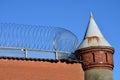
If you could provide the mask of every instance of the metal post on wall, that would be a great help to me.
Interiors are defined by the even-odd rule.
[[[58,55],[56,47],[56,36],[53,41],[53,46],[55,54],[55,59],[59,60],[58,59]]]
[[[21,49],[24,51],[25,57],[26,59],[27,57],[27,49]]]
[[[55,59],[59,60],[58,59],[58,54],[56,48],[55,50]]]
[[[27,49],[25,49],[25,58],[27,58]]]

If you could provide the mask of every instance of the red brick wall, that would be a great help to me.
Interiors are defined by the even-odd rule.
[[[0,80],[84,80],[84,76],[82,68],[80,64],[79,63],[69,64],[60,62],[54,63],[56,62],[50,63],[52,62],[34,61],[18,60],[1,59],[0,59]]]

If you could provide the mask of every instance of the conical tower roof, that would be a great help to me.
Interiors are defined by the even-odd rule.
[[[107,40],[105,39],[100,30],[98,27],[98,26],[95,21],[93,17],[92,12],[90,15],[90,19],[88,25],[84,38],[81,44],[79,45],[78,49],[84,48],[92,46],[110,46],[111,48],[111,46]]]

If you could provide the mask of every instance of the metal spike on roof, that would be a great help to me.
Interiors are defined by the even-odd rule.
[[[98,26],[95,21],[93,17],[92,13],[90,13],[90,18],[86,32],[84,38],[82,42],[78,48],[79,49],[92,46],[110,46],[111,48],[111,46],[106,39],[105,39],[100,30],[98,27]]]

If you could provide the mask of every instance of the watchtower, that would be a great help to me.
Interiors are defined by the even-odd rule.
[[[112,47],[104,37],[101,32],[93,17],[92,12],[90,15],[90,18],[86,32],[83,40],[76,51],[75,54],[77,58],[83,60],[83,62],[82,66],[85,72],[85,80],[113,80],[112,74],[112,70],[114,66],[113,63],[113,57],[114,49]]]

